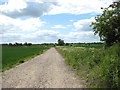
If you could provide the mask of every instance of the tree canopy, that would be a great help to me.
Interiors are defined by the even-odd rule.
[[[58,39],[58,45],[63,46],[64,44],[64,40]]]
[[[120,1],[116,2],[113,2],[111,5],[110,4],[108,8],[104,8],[104,9],[102,8],[100,9],[103,9],[103,14],[101,15],[97,15],[97,17],[95,17],[95,22],[92,22],[90,26],[93,26],[94,32],[96,36],[97,33],[100,37],[100,40],[103,41],[105,41],[106,45],[106,46],[110,46],[114,44],[114,43],[118,43],[119,42],[120,44]]]

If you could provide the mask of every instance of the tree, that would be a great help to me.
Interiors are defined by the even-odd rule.
[[[31,43],[27,43],[28,46],[31,46],[33,44]]]
[[[19,43],[20,46],[22,46],[22,43]]]
[[[19,46],[19,43],[15,42],[14,46],[15,44],[15,46]]]
[[[103,41],[105,41],[107,47],[108,47],[114,44],[115,43],[116,43],[120,42],[120,1],[118,2],[113,2],[113,4],[109,5],[109,7],[104,9],[103,14],[101,15],[97,15],[97,17],[95,17],[95,21],[97,22],[91,22],[93,23],[89,26],[93,26],[95,36],[97,33],[100,37],[100,40]],[[103,9],[102,7],[101,9]]]
[[[27,46],[27,42],[25,42],[24,45]]]
[[[9,43],[9,46],[13,46],[13,44],[11,43]]]
[[[29,43],[25,42],[24,45],[25,46],[31,46],[32,44],[33,43]]]
[[[64,40],[58,39],[58,45],[63,46],[64,44]]]
[[[69,43],[65,43],[66,46],[69,46]]]

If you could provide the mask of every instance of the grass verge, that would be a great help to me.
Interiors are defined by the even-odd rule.
[[[76,47],[64,47],[66,46],[60,47],[56,47],[56,48],[61,54],[65,59],[66,64],[71,65],[72,67],[78,75],[84,79],[87,83],[87,87],[90,88],[120,88],[120,47],[119,49],[120,44],[115,44],[117,45],[112,46],[109,48],[105,50],[102,48],[96,49],[98,48],[94,48]]]

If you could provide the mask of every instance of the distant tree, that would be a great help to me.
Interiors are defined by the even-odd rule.
[[[103,14],[101,15],[97,15],[99,16],[95,17],[95,21],[97,22],[93,22],[90,26],[93,26],[94,32],[96,36],[97,33],[100,37],[100,40],[103,41],[105,41],[107,47],[108,47],[114,44],[114,43],[118,43],[119,42],[120,44],[120,1],[116,2],[112,2],[114,3],[108,6],[110,7],[104,9]],[[101,9],[103,9],[102,7]]]
[[[66,46],[69,46],[69,43],[65,43]]]
[[[19,43],[15,42],[14,46],[15,44],[15,46],[19,46]]]
[[[55,43],[54,46],[57,46],[59,44]]]
[[[33,43],[28,43],[26,42],[22,45],[27,46],[31,46],[32,44]]]
[[[22,46],[22,43],[19,43],[20,46]]]
[[[11,43],[9,43],[9,46],[13,46],[13,44]]]
[[[27,43],[28,46],[31,46],[33,44],[31,43]]]
[[[12,45],[17,46],[22,46],[22,43],[18,43],[16,42]],[[11,44],[11,43],[10,42],[10,44]]]
[[[27,46],[27,42],[26,43],[25,41],[24,46]]]
[[[58,44],[59,46],[63,46],[64,44],[64,40],[58,39]]]
[[[2,44],[2,46],[8,46],[7,42],[6,44]]]

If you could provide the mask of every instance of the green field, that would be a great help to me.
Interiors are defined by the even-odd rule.
[[[104,46],[104,44],[92,44],[88,43],[90,44],[74,44],[71,46],[75,47],[79,47],[92,48],[103,48]]]
[[[92,46],[92,44],[90,45],[85,45],[81,46],[77,45],[67,46],[59,46],[55,48],[61,53],[61,54],[65,59],[66,64],[67,64],[73,67],[73,71],[74,69],[76,73],[77,74],[85,80],[86,80],[87,84],[88,87],[97,88],[107,88],[109,87],[120,88],[120,47],[119,49],[120,44],[117,44],[113,46],[106,49],[104,49],[102,43],[100,47],[100,44],[95,46],[94,43]]]
[[[35,57],[35,56],[40,54],[44,52],[45,51],[51,47],[49,46],[44,46],[40,45],[42,46],[2,46],[2,71],[3,71],[12,67],[16,66],[16,64],[19,64],[24,62],[30,59],[31,58]]]

